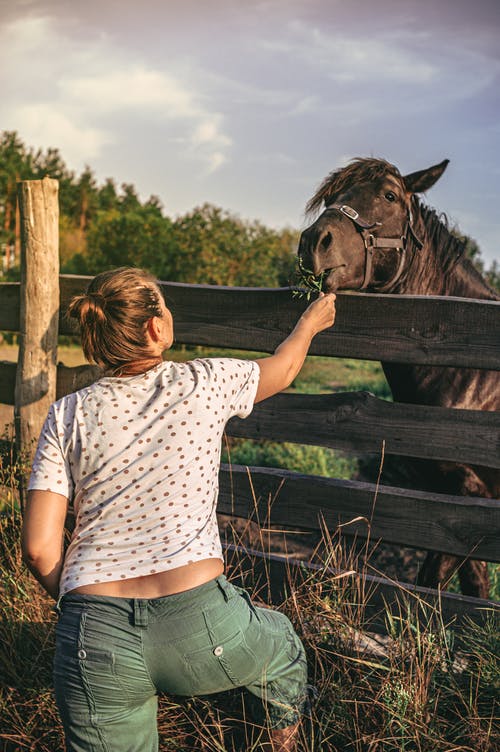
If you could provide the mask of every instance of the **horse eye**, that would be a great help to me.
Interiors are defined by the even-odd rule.
[[[385,195],[385,197],[389,202],[393,202],[396,201],[396,196],[392,191],[388,191]]]

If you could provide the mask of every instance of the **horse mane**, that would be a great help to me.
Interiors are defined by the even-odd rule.
[[[438,213],[435,209],[423,203],[416,195],[412,197],[412,210],[414,221],[419,229],[423,228],[428,244],[434,251],[434,259],[443,273],[448,274],[462,258],[466,248],[467,240],[455,234],[450,230],[448,218],[446,214],[442,212]]]
[[[462,236],[450,229],[448,218],[445,213],[439,212],[422,202],[415,194],[412,198],[412,216],[417,235],[425,239],[427,248],[432,248],[433,253],[426,255],[426,273],[430,276],[435,274],[444,280],[444,287],[443,294],[453,294],[450,287],[452,278],[451,272],[460,264],[465,272],[469,284],[490,293],[491,298],[497,300],[499,295],[488,284],[476,267],[468,257],[464,255],[467,247],[467,238]],[[419,251],[410,235],[410,245],[409,249],[413,260],[417,258]],[[403,285],[411,277],[414,266],[411,262],[401,281]]]
[[[333,171],[326,177],[306,206],[306,216],[316,212],[321,208],[323,202],[344,191],[354,185],[380,179],[387,175],[391,175],[402,181],[402,175],[395,166],[385,160],[373,158],[353,158],[348,165]]]

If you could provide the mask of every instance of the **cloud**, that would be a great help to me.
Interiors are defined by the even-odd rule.
[[[90,76],[72,75],[61,79],[59,87],[63,100],[92,103],[93,112],[114,113],[122,110],[143,108],[167,118],[195,118],[202,117],[204,113],[196,103],[196,94],[170,75],[161,71],[149,69],[143,65],[132,64],[118,69],[109,68],[109,61],[103,61],[103,72]]]
[[[360,90],[373,91],[378,97],[381,89],[406,87],[413,92],[421,91],[429,102],[429,89],[433,90],[437,98],[448,100],[467,99],[491,85],[500,70],[499,61],[484,53],[480,47],[467,49],[445,38],[438,39],[431,31],[421,31],[392,27],[388,31],[371,34],[369,29],[358,29],[354,35],[345,29],[326,31],[301,20],[291,20],[280,39],[264,38],[260,44],[265,53],[295,61],[296,70],[302,67],[304,74],[332,82],[339,86],[338,92],[344,97],[349,95],[349,87],[358,86],[357,90],[352,92],[359,100]],[[318,100],[313,95],[303,101],[303,111],[311,110]]]
[[[10,113],[13,125],[11,129],[20,131],[23,137],[28,140],[29,145],[37,146],[41,145],[57,147],[67,161],[71,164],[81,165],[98,156],[106,145],[112,143],[114,139],[112,133],[101,128],[96,128],[80,123],[77,114],[73,118],[69,112],[55,110],[51,103],[33,103],[35,104],[12,106]]]
[[[316,69],[333,80],[343,83],[348,83],[360,78],[378,79],[416,83],[426,83],[434,77],[436,72],[435,66],[431,62],[420,59],[398,39],[393,38],[392,43],[385,39],[374,38],[364,32],[353,37],[345,33],[326,33],[315,27],[309,27],[301,21],[291,21],[287,29],[287,37],[278,41],[268,39],[262,42],[262,46],[269,51],[284,54],[300,60],[309,67]]]
[[[201,92],[190,76],[163,70],[136,59],[132,59],[105,34],[86,42],[77,38],[73,28],[62,30],[53,19],[38,17],[13,22],[0,28],[0,64],[3,70],[16,70],[15,86],[9,85],[9,77],[5,72],[0,78],[4,94],[0,102],[2,127],[18,131],[34,145],[46,147],[57,145],[67,157],[80,165],[97,156],[106,145],[119,142],[121,118],[160,125],[165,129],[165,139],[182,143],[176,137],[181,129],[183,135],[184,157],[198,162],[203,173],[207,168],[211,173],[227,161],[232,141],[225,131],[221,113],[211,111],[205,92]]]

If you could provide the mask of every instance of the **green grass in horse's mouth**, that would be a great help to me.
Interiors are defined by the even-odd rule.
[[[303,286],[306,289],[300,289],[294,290],[293,295],[300,298],[306,297],[308,301],[312,294],[321,292],[324,280],[330,270],[324,270],[318,276],[314,274],[313,270],[306,268],[303,264],[302,260],[299,257],[298,266],[298,284]]]

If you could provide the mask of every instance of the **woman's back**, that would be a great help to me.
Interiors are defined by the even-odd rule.
[[[221,438],[226,421],[235,414],[244,417],[251,411],[258,382],[258,367],[254,362],[231,359],[202,359],[184,363],[165,362],[142,374],[129,377],[105,377],[89,387],[67,396],[52,406],[40,440],[30,483],[31,490],[58,489],[74,501],[75,529],[67,551],[61,579],[60,595],[75,589],[101,592],[104,583],[109,594],[123,594],[125,580],[128,595],[135,586],[128,580],[153,575],[210,559],[223,560],[215,513],[217,496]],[[144,594],[144,582],[140,582],[140,592]]]

